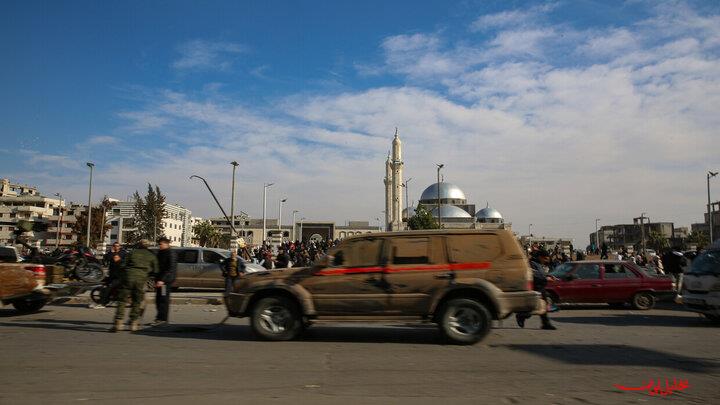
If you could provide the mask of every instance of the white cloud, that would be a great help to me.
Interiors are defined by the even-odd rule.
[[[239,44],[228,42],[214,42],[197,39],[182,43],[177,49],[181,57],[172,63],[172,67],[178,70],[228,70],[232,65],[235,55],[246,52],[246,48]]]
[[[470,26],[471,31],[482,31],[495,29],[499,28],[516,27],[524,25],[532,25],[536,24],[538,19],[558,6],[558,3],[549,3],[538,6],[536,6],[525,9],[518,9],[483,15],[477,18]]]
[[[88,139],[87,143],[91,145],[110,145],[118,143],[118,139],[114,137],[110,136],[95,136]]]

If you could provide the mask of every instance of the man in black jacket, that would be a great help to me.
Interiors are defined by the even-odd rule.
[[[175,253],[170,248],[170,242],[168,238],[163,237],[158,240],[159,250],[157,255],[159,272],[156,278],[156,305],[157,313],[155,321],[150,325],[155,326],[167,325],[168,321],[171,288],[176,276],[176,258]]]
[[[547,282],[547,266],[549,262],[549,254],[545,249],[540,249],[530,259],[530,264],[533,274],[533,280],[534,290],[540,292],[543,300],[547,300],[547,295],[545,289]],[[543,313],[539,314],[542,322],[542,329],[549,330],[555,330],[556,328],[551,322],[547,314],[547,310]],[[526,312],[516,314],[516,321],[521,328],[524,328],[525,322],[533,314]]]

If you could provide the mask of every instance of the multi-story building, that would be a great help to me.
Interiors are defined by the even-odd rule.
[[[606,225],[598,229],[597,236],[595,232],[589,234],[589,240],[592,245],[597,239],[600,246],[604,243],[611,249],[616,250],[625,248],[631,251],[641,246],[644,231],[646,247],[649,240],[649,236],[651,232],[659,234],[671,244],[674,242],[675,232],[674,224],[671,222],[653,222],[641,224],[636,221],[636,223],[629,224]]]
[[[166,213],[165,217],[157,219],[162,225],[164,235],[169,239],[172,246],[187,246],[191,245],[192,230],[191,219],[191,211],[179,205],[165,203],[165,209]],[[106,239],[107,244],[118,242],[122,244],[127,242],[130,233],[137,231],[134,220],[135,214],[134,205],[135,201],[117,201],[108,214],[111,227],[110,233]]]
[[[48,230],[44,232],[29,232],[23,235],[40,247],[52,248],[56,246],[65,247],[75,243],[76,239],[71,232],[75,218],[65,215],[61,218],[60,213],[65,211],[65,202],[58,198],[50,198],[41,195],[35,187],[13,183],[8,179],[2,179],[0,185],[0,244],[9,243],[13,238],[13,233],[17,228],[17,222],[23,219],[48,225]],[[60,231],[60,238],[58,241],[58,224]]]

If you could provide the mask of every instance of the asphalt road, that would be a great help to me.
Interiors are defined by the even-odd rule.
[[[138,333],[107,334],[114,309],[90,310],[83,306],[49,306],[38,314],[19,316],[10,308],[0,309],[0,404],[89,402],[141,404],[148,403],[212,403],[373,404],[544,403],[573,404],[652,403],[671,400],[702,404],[716,403],[720,388],[720,328],[690,313],[670,309],[646,311],[614,310],[604,307],[564,309],[554,315],[558,331],[540,331],[538,318],[530,319],[525,329],[519,329],[511,318],[496,326],[486,340],[475,346],[441,345],[434,327],[358,325],[313,325],[298,342],[266,342],[254,340],[246,320],[231,319],[224,325],[217,325],[226,315],[222,306],[175,306],[171,316],[173,325],[163,330],[146,329]],[[644,392],[623,392],[612,385],[637,386],[657,378],[686,379],[691,387],[662,398]],[[150,321],[155,312],[149,309],[145,321]]]

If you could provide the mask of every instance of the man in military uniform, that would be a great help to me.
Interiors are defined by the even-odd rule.
[[[233,291],[233,287],[234,283],[245,271],[245,265],[243,261],[238,256],[237,251],[233,249],[231,252],[231,257],[226,260],[224,266],[223,271],[223,275],[225,278],[225,295],[229,294]]]
[[[115,332],[123,330],[123,322],[127,298],[130,296],[132,301],[129,319],[130,319],[130,331],[137,331],[139,328],[138,319],[142,314],[145,291],[146,284],[149,276],[154,277],[158,272],[158,261],[155,255],[148,248],[150,242],[144,239],[139,242],[137,247],[131,253],[127,255],[123,266],[125,271],[122,274],[122,285],[118,297],[118,305],[115,317],[115,323],[113,327],[110,331]]]

